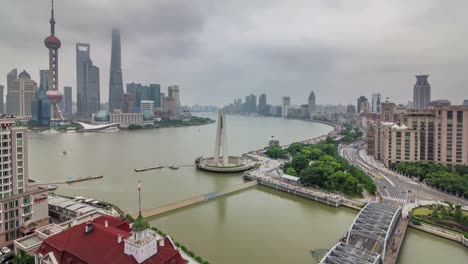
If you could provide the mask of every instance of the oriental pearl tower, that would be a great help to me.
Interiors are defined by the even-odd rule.
[[[49,78],[46,96],[50,102],[51,106],[51,118],[56,118],[63,121],[63,116],[61,111],[59,105],[63,98],[63,96],[58,90],[58,50],[61,46],[61,42],[55,35],[55,28],[54,9],[53,0],[52,0],[51,17],[50,21],[51,35],[45,38],[44,42],[45,46],[49,49]]]

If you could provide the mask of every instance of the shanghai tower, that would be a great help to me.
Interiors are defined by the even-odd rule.
[[[120,109],[122,97],[123,97],[123,84],[121,64],[121,51],[120,30],[113,28],[112,31],[112,39],[111,60],[110,71],[109,94],[109,112],[113,113],[112,112],[116,109]]]

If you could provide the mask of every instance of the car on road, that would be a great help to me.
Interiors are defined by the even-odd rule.
[[[3,247],[2,249],[1,247],[1,252],[5,254],[7,254],[11,252],[11,249],[7,247]]]

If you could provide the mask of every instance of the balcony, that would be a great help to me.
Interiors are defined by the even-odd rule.
[[[35,212],[31,211],[30,212],[21,214],[21,217],[25,217],[26,216],[31,215]]]

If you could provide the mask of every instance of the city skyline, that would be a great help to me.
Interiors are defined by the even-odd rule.
[[[57,33],[62,39],[60,88],[76,85],[74,47],[77,42],[90,43],[95,51],[93,60],[102,69],[101,84],[101,100],[106,101],[108,97],[111,41],[109,32],[114,25],[122,29],[122,69],[125,73],[123,82],[159,83],[163,88],[175,83],[184,88],[184,103],[189,104],[214,104],[221,106],[242,94],[267,92],[272,103],[279,104],[286,88],[293,101],[300,99],[304,91],[313,90],[320,95],[320,103],[352,104],[357,95],[364,94],[369,97],[373,92],[379,92],[397,102],[406,102],[412,99],[412,87],[414,83],[414,75],[430,74],[434,99],[449,99],[454,104],[461,104],[462,99],[457,96],[463,88],[458,83],[467,83],[464,75],[466,47],[455,45],[456,53],[441,52],[441,47],[454,43],[463,43],[463,30],[448,26],[455,20],[467,20],[456,10],[462,10],[463,5],[452,4],[448,7],[437,1],[407,4],[402,2],[380,3],[359,2],[356,6],[338,2],[334,4],[319,2],[299,3],[282,8],[283,3],[267,2],[246,8],[242,5],[221,3],[189,3],[178,1],[150,3],[142,1],[132,4],[123,2],[104,9],[104,2],[78,3],[63,0],[55,6],[57,19],[60,23]],[[6,86],[6,74],[14,68],[30,72],[33,79],[38,79],[36,69],[47,69],[47,59],[40,44],[47,26],[44,22],[48,20],[49,1],[36,1],[28,4],[28,9],[21,8],[23,4],[9,0],[2,4],[9,13],[2,14],[6,23],[0,33],[12,36],[1,44],[3,62],[0,68],[0,85]],[[265,25],[272,23],[279,29],[286,28],[272,18],[284,16],[297,11],[297,16],[292,23],[314,25],[311,29],[299,26],[293,31],[280,36],[270,31]],[[29,27],[9,26],[19,11],[27,13]],[[245,13],[241,24],[226,13],[227,8],[234,8]],[[372,19],[378,16],[383,18],[373,25],[366,25],[363,20]],[[439,9],[454,13],[449,17],[438,17]],[[89,13],[87,20],[77,20],[82,12]],[[28,60],[17,61],[18,54],[27,54]],[[346,27],[350,33],[342,35],[339,27]],[[446,22],[433,24],[433,17]],[[19,35],[24,40],[21,45],[16,44]],[[156,10],[157,14],[149,14],[150,10]],[[90,32],[85,29],[92,26],[94,30]],[[219,28],[230,28],[226,33]],[[339,98],[333,96],[339,93],[344,95]],[[353,23],[347,23],[346,19],[353,19]],[[384,31],[390,26],[394,31]],[[213,39],[223,39],[222,43]],[[300,12],[301,8],[309,12]],[[216,24],[225,25],[218,28]],[[341,40],[339,45],[335,40]]]

